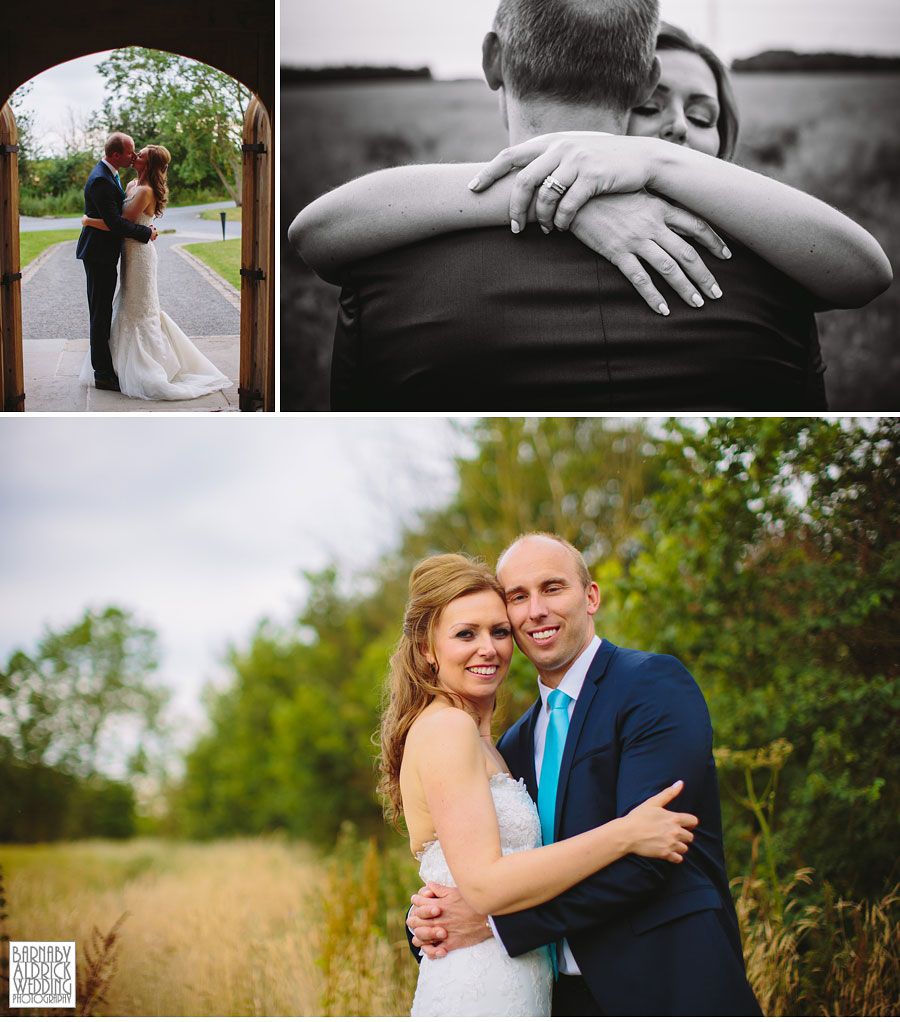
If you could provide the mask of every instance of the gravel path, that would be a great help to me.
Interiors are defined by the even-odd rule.
[[[89,318],[86,293],[86,280],[82,263],[75,258],[76,241],[56,245],[38,265],[26,272],[22,285],[23,339],[89,337]],[[158,286],[161,306],[189,337],[238,334],[240,322],[239,299],[230,300],[212,283],[208,272],[202,272],[174,248],[188,240],[177,234],[159,236],[156,242],[158,257]]]
[[[165,225],[176,233],[161,234],[154,243],[158,256],[158,284],[161,307],[234,384],[228,390],[188,401],[144,402],[78,384],[78,374],[88,349],[89,321],[83,264],[75,258],[76,241],[64,242],[46,250],[24,270],[22,282],[23,346],[27,411],[151,412],[236,411],[239,354],[240,294],[181,247],[195,241],[221,241],[221,224],[197,219],[195,211],[181,210],[181,216]],[[79,226],[81,221],[39,221],[36,228],[22,221],[21,230]],[[226,224],[226,238],[239,237],[241,224]]]

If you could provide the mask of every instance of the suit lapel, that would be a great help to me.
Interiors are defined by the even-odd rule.
[[[610,660],[617,647],[603,638],[600,647],[590,665],[573,711],[568,730],[560,767],[554,825],[554,840],[558,840],[560,821],[575,752],[582,730],[598,690],[599,684],[605,674]]]
[[[541,701],[537,700],[530,709],[519,731],[519,738],[517,754],[523,767],[521,774],[533,801],[537,804],[537,780],[535,772],[534,755],[534,735],[536,724],[541,707]]]

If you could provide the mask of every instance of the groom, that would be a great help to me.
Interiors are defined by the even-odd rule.
[[[728,239],[735,258],[716,263],[715,274],[725,296],[698,309],[676,300],[666,318],[650,310],[623,273],[568,232],[542,233],[534,223],[516,237],[503,227],[460,230],[363,259],[342,268],[340,307],[332,357],[331,400],[334,411],[496,411],[820,410],[826,406],[811,299],[804,290],[743,246]],[[511,144],[555,131],[588,130],[624,135],[630,110],[651,94],[660,68],[655,60],[658,0],[500,0],[493,30],[484,38],[483,67],[488,85],[497,92]],[[589,204],[579,216],[592,217],[597,207]],[[634,192],[634,202],[650,202],[649,196]],[[659,216],[649,207],[641,215]]]
[[[742,1016],[762,1014],[745,976],[739,929],[725,870],[717,783],[712,751],[712,730],[704,698],[689,672],[673,657],[622,649],[595,635],[593,619],[601,597],[578,550],[559,537],[539,532],[518,538],[500,557],[497,569],[517,644],[537,669],[540,698],[497,744],[514,778],[522,777],[540,809],[540,789],[557,784],[552,840],[562,840],[619,817],[678,778],[684,781],[683,794],[668,808],[697,815],[700,822],[687,855],[679,865],[629,854],[543,905],[490,919],[494,933],[512,957],[546,944],[556,946],[559,974],[553,993],[553,1015],[693,1015]],[[417,946],[430,955],[475,944],[491,936],[484,916],[475,915],[453,888],[438,888],[439,898],[415,895],[408,922]],[[555,745],[562,749],[559,764],[544,761],[544,752]]]
[[[96,165],[89,176],[84,189],[86,215],[103,219],[109,231],[84,227],[77,244],[76,258],[82,260],[86,274],[90,322],[90,351],[96,389],[116,391],[120,389],[111,358],[109,343],[113,301],[117,280],[117,268],[123,236],[145,243],[157,240],[156,228],[135,224],[121,216],[125,195],[119,177],[119,168],[132,166],[135,156],[134,139],[117,131],[109,136],[105,145],[105,156]]]

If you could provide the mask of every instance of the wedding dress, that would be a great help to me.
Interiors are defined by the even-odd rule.
[[[549,1016],[552,987],[552,969],[546,948],[540,948],[511,959],[492,936],[477,945],[452,951],[441,959],[422,958],[411,1016]],[[498,773],[491,778],[490,785],[500,829],[502,851],[504,855],[533,848],[542,843],[538,814],[523,782],[514,780],[508,775]],[[439,842],[435,839],[418,854],[422,881],[455,886]]]
[[[160,309],[157,287],[157,252],[154,242],[143,243],[126,237],[122,243],[119,289],[115,298],[109,342],[110,352],[121,392],[127,396],[151,400],[181,400],[199,397],[231,386],[231,382],[203,355],[167,314]],[[94,378],[89,353],[80,376],[81,383],[93,384]],[[150,226],[151,217],[144,212],[135,222]]]

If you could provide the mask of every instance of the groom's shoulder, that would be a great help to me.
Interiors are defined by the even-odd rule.
[[[619,686],[624,698],[641,702],[648,698],[655,700],[682,699],[687,695],[703,697],[697,681],[679,658],[671,654],[616,647],[610,660],[608,674],[611,681]]]
[[[672,678],[687,678],[693,680],[690,673],[681,660],[672,654],[632,649],[615,646],[610,659],[610,670],[614,674],[644,678],[648,680]]]

